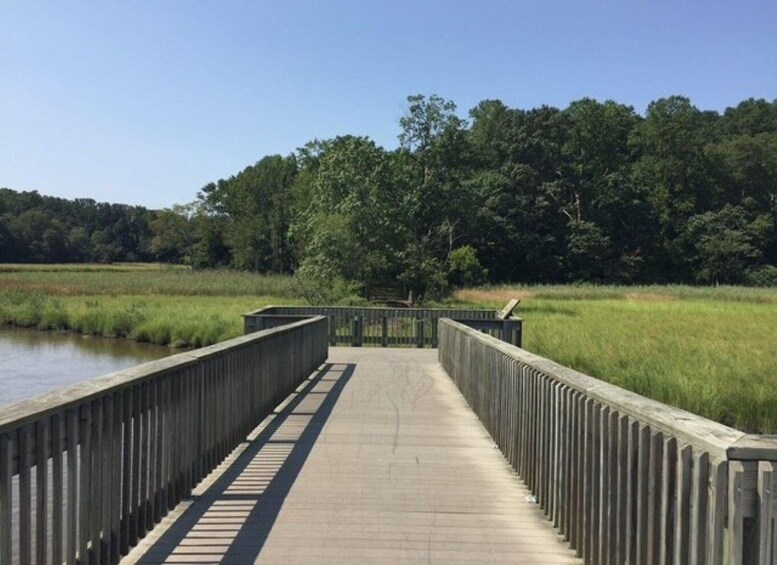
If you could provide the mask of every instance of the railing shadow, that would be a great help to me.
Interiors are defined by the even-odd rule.
[[[247,440],[248,446],[229,467],[202,495],[194,497],[193,503],[160,537],[137,562],[142,564],[215,562],[224,563],[252,563],[259,555],[280,512],[284,502],[313,447],[338,398],[354,371],[354,364],[325,364],[313,378],[284,406],[255,438]]]

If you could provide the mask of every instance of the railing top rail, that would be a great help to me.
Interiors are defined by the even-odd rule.
[[[777,460],[777,436],[765,436],[751,435],[678,408],[667,405],[589,376],[475,330],[445,317],[439,323],[453,326],[457,330],[549,376],[555,380],[635,419],[670,434],[686,443],[700,447],[719,459],[762,459],[771,452]]]
[[[320,310],[356,310],[379,311],[387,310],[391,311],[404,312],[426,311],[431,312],[447,312],[456,311],[476,313],[492,313],[496,315],[498,311],[491,309],[482,309],[455,307],[447,308],[427,308],[421,307],[405,308],[401,308],[382,306],[307,306],[293,305],[289,306],[285,305],[269,305],[262,308],[245,313],[243,316],[248,316],[264,314],[272,314],[273,310],[281,308],[287,310],[319,309]]]
[[[9,405],[0,409],[0,434],[16,429],[50,415],[82,404],[99,397],[191,365],[227,350],[291,332],[300,327],[325,320],[323,316],[317,316],[289,324],[240,336],[206,347],[177,354],[66,387]]]

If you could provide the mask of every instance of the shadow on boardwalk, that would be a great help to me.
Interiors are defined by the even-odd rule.
[[[283,504],[343,389],[354,372],[355,364],[328,364],[324,365],[280,411],[256,437],[247,439],[248,446],[216,481],[202,495],[193,497],[192,505],[173,523],[137,562],[144,564],[177,563],[252,563],[259,555],[281,510]]]

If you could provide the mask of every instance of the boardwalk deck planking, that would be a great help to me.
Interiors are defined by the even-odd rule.
[[[437,362],[435,350],[331,349],[328,362],[332,366],[307,382],[284,410],[264,424],[264,431],[213,480],[207,488],[195,490],[195,499],[165,530],[155,529],[124,561],[140,563],[218,561],[225,563],[298,563],[429,562],[580,563],[533,502],[481,424]]]

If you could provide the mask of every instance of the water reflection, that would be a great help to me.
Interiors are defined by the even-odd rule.
[[[0,407],[27,398],[166,356],[176,352],[171,348],[118,339],[107,339],[62,332],[41,332],[0,326]]]

